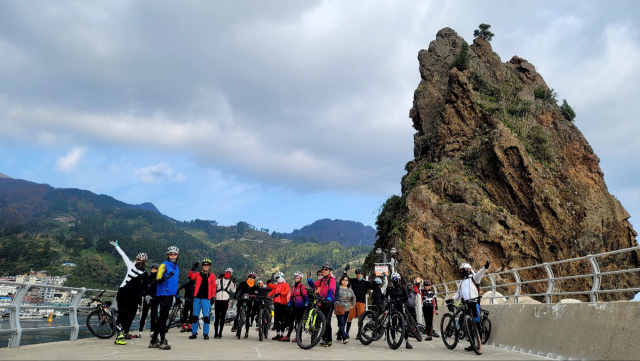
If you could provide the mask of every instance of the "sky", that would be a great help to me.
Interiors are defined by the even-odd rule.
[[[0,173],[57,187],[85,189],[133,204],[152,201],[161,212],[178,220],[213,219],[226,226],[243,220],[259,227],[286,233],[323,218],[354,220],[373,226],[379,208],[390,195],[399,193],[405,164],[413,158],[413,129],[408,115],[419,79],[417,55],[442,27],[451,27],[470,42],[479,23],[489,23],[494,34],[492,46],[505,62],[515,54],[533,63],[551,87],[577,111],[576,124],[600,158],[610,192],[620,199],[635,221],[640,215],[640,133],[640,92],[640,1],[561,1],[511,2],[495,1],[179,1],[4,1],[0,2]]]

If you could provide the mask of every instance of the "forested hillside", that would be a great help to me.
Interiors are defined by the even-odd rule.
[[[293,239],[300,237],[314,238],[321,242],[327,242],[336,241],[342,244],[349,245],[365,245],[372,246],[375,242],[375,237],[376,231],[370,226],[366,226],[359,222],[340,220],[322,219],[296,230],[289,234],[282,234],[286,238]]]

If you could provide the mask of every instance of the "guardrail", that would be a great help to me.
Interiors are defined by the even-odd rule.
[[[70,329],[70,340],[75,341],[78,337],[80,326],[78,322],[78,309],[93,309],[93,307],[81,307],[80,303],[84,295],[88,292],[101,292],[102,290],[56,286],[40,284],[0,281],[0,284],[18,287],[11,304],[1,304],[0,308],[9,309],[10,313],[9,319],[10,325],[10,329],[0,329],[0,334],[11,334],[8,347],[19,347],[23,332],[43,332]],[[21,328],[19,312],[23,309],[39,309],[42,308],[49,308],[59,310],[69,310],[70,325],[66,326],[46,327]],[[32,288],[44,288],[75,292],[72,298],[69,306],[32,305],[28,304],[23,304],[24,298]],[[116,291],[107,290],[105,293],[116,293]]]
[[[517,305],[519,297],[544,297],[546,303],[553,303],[553,296],[590,294],[590,302],[598,302],[598,294],[605,293],[628,292],[640,292],[640,288],[610,289],[601,289],[601,278],[605,276],[625,273],[640,272],[640,268],[635,268],[602,272],[598,260],[600,257],[623,253],[627,253],[640,250],[640,246],[628,248],[586,256],[551,262],[546,262],[541,264],[493,273],[489,273],[485,275],[490,281],[492,285],[480,287],[481,290],[491,290],[490,303],[494,305],[494,299],[499,298],[507,299],[512,297]],[[551,267],[557,265],[582,261],[588,261],[593,272],[584,274],[556,277]],[[556,286],[556,281],[573,280],[583,278],[592,278],[592,286],[590,290],[559,292],[553,290]],[[445,299],[456,293],[460,280],[437,284],[433,286],[436,293],[441,286],[445,291]],[[522,280],[519,272],[544,268],[547,278],[529,280]],[[522,294],[522,286],[524,285],[547,282],[546,292],[536,293]],[[508,295],[496,296],[496,288],[515,287],[513,294]],[[502,284],[496,284],[496,278],[503,275],[510,275],[514,278],[515,282]],[[450,289],[451,285],[455,285],[455,290]]]

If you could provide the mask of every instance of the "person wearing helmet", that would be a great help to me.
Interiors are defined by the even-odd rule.
[[[149,312],[151,312],[150,331],[152,335],[158,315],[158,304],[156,299],[157,285],[155,282],[155,278],[159,265],[157,264],[153,264],[150,269],[150,273],[144,286],[143,297],[143,309],[140,318],[139,332],[135,337],[141,337],[146,322],[146,318]]]
[[[437,303],[436,294],[432,288],[432,284],[430,280],[425,280],[423,289],[421,290],[422,300],[423,298],[422,305],[423,314],[425,322],[425,326],[428,331],[428,336],[425,341],[431,341],[433,336],[437,337],[437,335],[433,329],[433,317],[434,313],[438,316],[438,307]]]
[[[217,279],[214,309],[215,312],[214,327],[215,334],[213,338],[218,339],[222,338],[222,332],[224,327],[224,323],[230,300],[230,292],[235,294],[236,290],[235,280],[233,277],[233,269],[229,267],[225,271],[221,278]]]
[[[188,277],[195,282],[194,296],[192,318],[192,334],[188,339],[196,339],[199,325],[199,316],[201,312],[203,316],[203,338],[208,341],[209,337],[210,320],[209,317],[211,309],[211,300],[216,294],[216,276],[210,272],[211,265],[211,261],[208,257],[202,260],[202,267],[200,272],[190,271]]]
[[[480,269],[476,274],[469,263],[462,263],[459,268],[462,279],[456,293],[453,298],[455,303],[459,300],[466,301],[473,301],[465,304],[467,308],[469,308],[478,327],[480,330],[480,309],[479,305],[480,303],[479,286],[483,277],[490,266],[490,261],[487,260],[484,267]],[[464,350],[469,351],[473,350],[471,345]]]
[[[244,339],[247,339],[251,320],[251,316],[254,312],[254,303],[253,301],[259,293],[259,289],[256,281],[257,275],[253,272],[249,272],[246,281],[242,282],[238,287],[238,291],[235,295],[235,299],[240,300],[242,299],[243,295],[247,294],[250,298],[247,302],[247,309],[250,314],[245,319],[245,332]],[[236,317],[234,321],[234,325],[231,331],[236,332],[237,327],[241,327],[243,326],[238,324],[238,318],[240,312],[236,312]],[[237,302],[236,305],[238,311],[241,306],[241,302]]]
[[[384,312],[384,306],[386,290],[388,285],[388,281],[387,277],[377,277],[371,282],[372,288],[372,309],[380,315]]]
[[[131,325],[134,319],[139,306],[142,302],[142,295],[148,276],[145,270],[145,263],[148,256],[144,253],[139,253],[136,258],[135,263],[131,261],[119,246],[117,240],[111,243],[122,257],[127,269],[126,275],[118,290],[116,297],[118,312],[116,323],[118,334],[114,342],[116,345],[127,345],[126,339],[134,338],[129,333]]]
[[[314,287],[319,296],[328,300],[330,302],[321,302],[320,311],[324,314],[326,321],[326,327],[321,344],[326,347],[331,347],[332,343],[332,336],[331,317],[333,313],[333,304],[335,299],[336,281],[331,273],[332,269],[332,265],[327,261],[321,269],[323,278],[315,282],[309,277],[307,281],[310,287]]]
[[[388,288],[386,295],[392,302],[400,303],[407,303],[408,299],[407,289],[400,284],[401,278],[400,273],[394,272],[391,276],[392,283],[392,287]],[[408,340],[408,331],[405,334],[405,346],[408,350],[413,348],[410,344]],[[406,317],[412,317],[409,315],[403,315]]]
[[[157,288],[156,296],[160,309],[159,316],[148,348],[158,348],[162,350],[170,350],[171,348],[166,339],[166,326],[172,304],[175,296],[179,300],[178,291],[178,286],[179,270],[177,263],[179,253],[179,249],[173,245],[167,248],[167,260],[160,265],[156,276]]]
[[[268,296],[273,297],[274,307],[274,323],[276,334],[272,339],[273,340],[284,341],[284,333],[286,325],[287,307],[290,288],[289,284],[285,282],[284,275],[282,272],[277,272],[275,275],[276,284],[268,284],[267,286],[272,290]]]
[[[304,315],[305,307],[309,305],[309,302],[307,290],[304,284],[302,283],[303,273],[299,271],[294,273],[294,284],[290,291],[288,306],[291,310],[288,319],[288,332],[287,336],[280,340],[286,342],[290,340],[291,334]],[[296,342],[295,337],[291,342]]]
[[[352,320],[357,317],[358,319],[366,311],[366,300],[367,292],[373,288],[372,284],[364,279],[362,269],[358,268],[355,271],[355,278],[350,278],[349,281],[350,286],[356,298],[356,302],[355,307],[352,307],[349,312],[346,327],[346,334],[348,335],[352,324]],[[350,269],[350,265],[347,265],[344,272],[345,276]],[[360,337],[360,331],[359,329],[356,337],[357,341]]]

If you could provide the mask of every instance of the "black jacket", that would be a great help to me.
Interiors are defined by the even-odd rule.
[[[184,298],[187,300],[192,300],[194,299],[195,287],[195,281],[190,280],[184,284],[179,287],[177,292],[179,293],[184,288],[185,292]]]
[[[363,279],[359,280],[356,278],[351,278],[350,283],[351,287],[356,298],[356,302],[365,303],[368,290],[374,289],[372,283]]]
[[[406,289],[398,284],[391,287],[387,289],[387,293],[386,296],[392,300],[394,301],[407,302],[408,300],[408,295]]]

